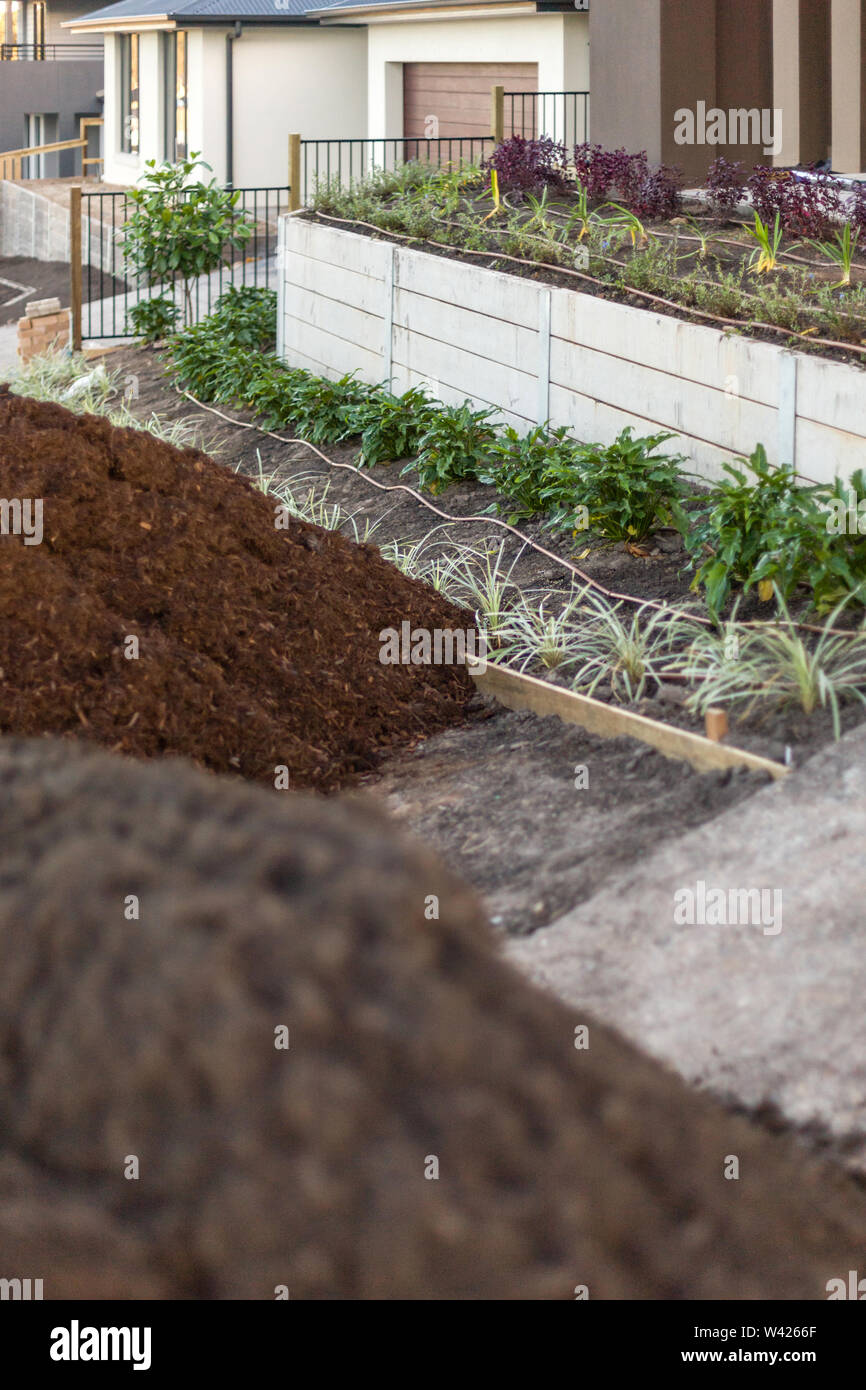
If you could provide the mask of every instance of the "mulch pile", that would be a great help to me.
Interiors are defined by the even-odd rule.
[[[582,1284],[594,1299],[825,1299],[827,1281],[860,1267],[866,1243],[866,1196],[842,1172],[721,1108],[590,1017],[537,992],[499,959],[473,895],[426,850],[404,838],[365,798],[280,795],[170,761],[143,764],[51,740],[0,740],[0,1243],[5,1272],[43,1277],[45,1298],[273,1298],[281,1285],[295,1298],[571,1298]],[[588,1025],[588,1048],[574,1047],[576,1026]],[[739,1158],[739,1179],[725,1179],[731,1154]],[[137,917],[127,921],[127,895],[138,899]]]
[[[277,531],[272,502],[198,451],[177,449],[142,431],[112,428],[105,420],[16,396],[0,387],[0,493],[5,498],[44,499],[43,544],[26,546],[21,536],[0,534],[0,733],[76,735],[140,757],[180,753],[211,769],[273,782],[276,767],[287,765],[292,785],[330,789],[374,765],[382,750],[409,743],[461,720],[472,697],[471,683],[462,667],[382,665],[378,633],[409,619],[414,628],[466,628],[468,616],[386,564],[373,546],[356,546],[337,534],[299,522]],[[139,657],[128,659],[125,638],[138,637]]]

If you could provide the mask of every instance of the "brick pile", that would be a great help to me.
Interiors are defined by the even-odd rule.
[[[22,363],[26,363],[34,356],[52,349],[61,350],[67,348],[70,342],[70,310],[61,308],[59,299],[55,297],[29,302],[25,307],[25,316],[18,321],[18,356]]]

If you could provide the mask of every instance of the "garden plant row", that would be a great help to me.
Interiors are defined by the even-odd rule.
[[[862,362],[866,353],[866,262],[860,248],[866,224],[866,183],[851,189],[828,175],[758,167],[750,175],[739,165],[717,159],[702,194],[683,195],[677,170],[649,165],[646,155],[582,145],[569,153],[549,139],[525,140],[517,136],[500,144],[485,165],[436,168],[418,162],[376,172],[352,187],[326,181],[319,185],[309,214],[376,231],[450,255],[492,257],[504,270],[575,286],[575,276],[586,291],[741,328],[760,337],[794,342],[804,349]]]
[[[674,526],[682,535],[694,587],[703,591],[711,615],[721,617],[735,592],[759,586],[763,598],[776,592],[785,603],[802,594],[821,613],[843,601],[862,603],[866,587],[866,469],[828,485],[804,484],[790,467],[771,468],[761,443],[741,466],[727,465],[727,478],[702,489],[683,467],[684,457],[660,451],[672,436],[661,433],[637,439],[627,429],[610,446],[577,441],[563,428],[539,426],[521,434],[513,428],[497,429],[492,411],[440,404],[417,387],[399,395],[349,376],[333,381],[282,365],[274,355],[275,294],[267,289],[229,289],[211,317],[171,338],[170,355],[176,381],[200,400],[250,408],[264,429],[289,429],[318,446],[359,438],[361,466],[407,459],[422,487],[435,494],[453,483],[474,480],[496,489],[490,508],[513,524],[538,517],[553,531],[638,544],[660,527]]]

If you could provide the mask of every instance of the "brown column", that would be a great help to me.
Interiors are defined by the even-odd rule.
[[[799,160],[805,164],[825,159],[831,150],[831,15],[830,0],[799,0],[800,39],[799,44],[800,124]]]
[[[760,116],[781,104],[774,99],[773,48],[773,0],[663,0],[599,0],[590,9],[591,75],[591,124],[593,140],[609,147],[624,145],[632,150],[646,149],[651,159],[681,166],[690,182],[699,182],[716,156],[740,159],[748,165],[770,162]],[[691,112],[694,118],[694,141],[680,144],[676,137],[684,131],[680,112]],[[774,0],[793,6],[790,38],[797,63],[797,0]],[[722,141],[710,145],[705,138],[714,134],[713,113],[724,112]],[[820,108],[807,113],[814,126],[820,125]],[[799,94],[799,74],[792,74],[792,92]],[[736,133],[731,130],[731,112],[735,112]],[[813,0],[819,7],[829,0]]]
[[[726,111],[753,111],[770,112],[773,108],[772,0],[740,0],[734,5],[728,0],[718,0],[717,9],[716,82],[716,104]],[[748,167],[772,162],[772,157],[765,152],[763,134],[758,142],[746,144],[730,142],[714,152],[732,161],[739,160]],[[748,123],[749,135],[753,134],[754,123],[750,119]]]
[[[718,152],[716,148],[700,143],[689,145],[675,143],[676,113],[684,109],[697,111],[698,102],[704,103],[703,109],[710,110],[716,106],[716,0],[662,0],[661,33],[661,90],[662,158],[665,163],[680,165],[690,182],[699,182]],[[704,135],[704,125],[700,121],[700,134]]]

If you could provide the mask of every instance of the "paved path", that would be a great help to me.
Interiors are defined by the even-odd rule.
[[[792,1122],[828,1139],[835,1151],[866,1173],[866,729],[860,728],[792,774],[680,840],[673,840],[632,870],[616,876],[598,894],[534,936],[511,941],[505,949],[510,959],[540,984],[607,1021],[690,1080],[751,1109],[770,1103]],[[674,894],[700,882],[725,889],[781,889],[781,931],[756,925],[678,925],[674,919]]]

